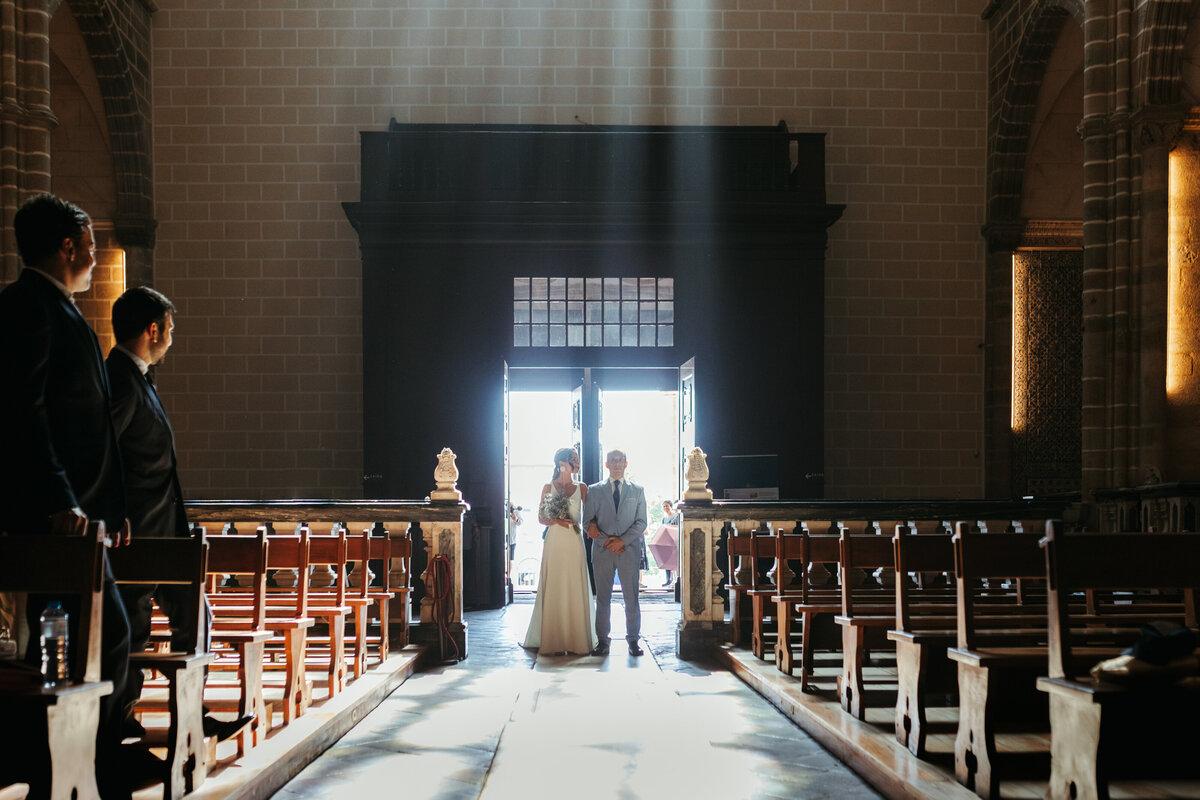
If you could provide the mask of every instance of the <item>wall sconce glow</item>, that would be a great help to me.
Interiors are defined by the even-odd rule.
[[[1027,426],[1028,414],[1028,399],[1027,395],[1028,383],[1026,354],[1027,350],[1028,313],[1026,298],[1027,271],[1030,265],[1029,259],[1023,253],[1015,252],[1012,257],[1012,300],[1011,403],[1011,428],[1014,433],[1023,432]]]
[[[1200,399],[1195,372],[1195,354],[1200,346],[1200,306],[1197,292],[1200,288],[1200,205],[1200,153],[1193,137],[1185,134],[1170,154],[1168,193],[1168,238],[1166,391],[1168,404]]]

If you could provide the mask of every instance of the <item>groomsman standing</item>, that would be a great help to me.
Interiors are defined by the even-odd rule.
[[[112,413],[123,465],[129,513],[135,537],[188,537],[190,533],[178,477],[173,430],[156,393],[151,368],[161,362],[173,343],[175,307],[166,296],[144,285],[125,291],[112,306],[112,325],[117,344],[109,354],[106,366],[112,390]],[[157,602],[171,624],[172,650],[186,651],[198,645],[202,651],[208,650],[208,622],[187,616],[188,588],[174,585],[123,584],[119,587],[130,622],[132,652],[143,651],[151,634],[152,600]],[[124,711],[124,731],[127,736],[144,736],[144,729],[133,717],[132,709],[140,695],[144,676],[137,670],[131,672],[122,704]],[[254,719],[248,716],[229,722],[204,715],[204,735],[230,738]]]
[[[82,535],[89,520],[103,520],[116,546],[129,538],[121,463],[110,414],[109,383],[95,334],[73,303],[75,294],[89,290],[95,262],[95,248],[90,218],[79,206],[45,193],[24,202],[12,223],[24,270],[0,295],[0,411],[0,530],[18,534]],[[114,692],[102,699],[97,736],[97,783],[104,799],[128,797],[130,765],[120,751],[122,715],[119,702],[128,676],[129,625],[106,559],[103,604],[101,678],[113,681]],[[30,596],[26,615],[31,631],[38,631],[38,617],[50,598]],[[77,604],[64,597],[72,628],[78,626]],[[46,536],[46,557],[54,558],[54,536]],[[27,650],[30,662],[39,654],[36,639]]]

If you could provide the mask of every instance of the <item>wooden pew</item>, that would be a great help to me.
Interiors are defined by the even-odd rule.
[[[217,658],[212,669],[236,669],[238,678],[238,698],[232,704],[214,696],[207,699],[208,706],[215,710],[236,710],[239,717],[253,714],[255,720],[238,735],[238,755],[264,740],[271,723],[263,693],[264,647],[273,634],[265,627],[266,611],[266,577],[268,550],[265,529],[251,536],[211,535],[207,537],[209,548],[207,571],[209,599],[214,601],[224,589],[222,583],[228,575],[241,584],[233,589],[250,595],[249,603],[237,607],[213,605],[213,620],[210,635],[213,646],[227,648],[229,656]],[[210,678],[206,687],[210,695],[222,687]]]
[[[953,705],[957,702],[957,668],[946,652],[957,643],[958,605],[943,602],[948,599],[940,590],[918,590],[921,581],[899,580],[900,576],[926,577],[925,586],[934,587],[928,577],[955,570],[954,543],[950,535],[915,535],[911,525],[897,525],[893,542],[896,574],[896,627],[886,635],[895,644],[897,680],[896,738],[917,756],[924,757],[927,728],[926,708],[934,698],[943,698]],[[1022,606],[1024,599],[1018,583],[1009,587],[995,586],[977,590],[973,584],[967,600],[977,594],[975,610],[999,617],[1007,627],[1039,626],[1044,614],[1044,605],[1032,608]],[[962,530],[977,531],[973,535],[991,535],[982,532],[1015,530],[1026,524],[1018,521],[997,520],[958,522]],[[1036,614],[1032,619],[1022,619],[1020,615]],[[936,530],[948,532],[946,528],[938,526]]]
[[[352,662],[356,678],[367,668],[370,649],[374,646],[378,664],[385,662],[390,651],[390,627],[393,616],[393,600],[397,603],[399,623],[400,647],[407,645],[409,632],[409,594],[411,590],[411,570],[412,542],[408,536],[392,538],[387,530],[381,526],[377,532],[364,527],[361,536],[351,537],[348,543],[348,558],[353,564],[350,576],[351,591],[347,592],[347,602],[354,610],[355,645]],[[379,633],[371,636],[369,629],[373,608],[378,619]],[[371,575],[369,563],[380,563],[382,567],[377,575]],[[402,585],[393,586],[391,582],[393,574],[403,576]]]
[[[0,590],[79,597],[79,606],[70,644],[70,684],[44,688],[39,673],[14,669],[0,675],[0,704],[5,710],[1,740],[6,763],[0,780],[28,783],[33,795],[55,799],[96,800],[99,796],[96,780],[96,739],[101,697],[112,693],[112,682],[100,680],[101,629],[106,536],[103,523],[90,523],[85,536],[44,536],[0,535],[0,563],[12,567],[0,570]],[[40,647],[35,631],[29,647]]]
[[[843,664],[838,690],[843,709],[858,719],[864,719],[867,706],[893,701],[897,691],[891,688],[867,687],[863,671],[871,652],[895,650],[895,643],[887,637],[887,631],[896,628],[896,589],[892,588],[889,596],[883,596],[871,586],[855,586],[851,581],[842,580],[842,611],[834,620],[843,630],[842,658]],[[843,532],[840,542],[840,573],[851,576],[879,568],[895,573],[895,548],[893,537]],[[943,626],[948,629],[953,615],[953,596],[939,589],[921,590],[921,605],[912,607],[907,623],[925,628]],[[909,581],[906,574],[900,580]]]
[[[266,534],[267,548],[267,569],[282,573],[278,578],[296,576],[295,587],[275,586],[267,589],[264,627],[274,635],[267,641],[268,649],[282,651],[284,677],[282,708],[285,725],[303,715],[311,704],[312,692],[306,673],[307,649],[307,634],[316,622],[308,613],[309,530],[301,526],[296,534],[278,534],[267,524],[255,527]],[[227,615],[250,614],[255,612],[251,597],[235,592],[220,592],[211,598],[215,611],[218,604]],[[236,524],[229,524],[225,536],[239,536]],[[272,659],[263,664],[268,669],[277,669],[279,662]]]
[[[1045,695],[1037,691],[1037,679],[1046,673],[1049,660],[1047,614],[1043,596],[1022,591],[1022,602],[1005,616],[989,614],[981,603],[980,592],[994,593],[999,578],[1015,579],[1018,586],[1045,578],[1045,561],[1039,546],[1040,535],[1030,532],[978,535],[961,531],[955,536],[958,601],[957,646],[947,651],[958,667],[960,716],[955,748],[956,778],[984,798],[997,797],[1002,779],[1044,779],[1049,771],[1048,754],[1031,739],[1029,747],[1000,750],[996,742],[997,731],[1040,735],[1049,730],[1049,712]],[[1104,598],[1085,600],[1081,594],[1071,605],[1083,627],[1074,631],[1079,643],[1072,654],[1082,669],[1119,652],[1118,641],[1136,633],[1136,613],[1145,612],[1161,617],[1179,617],[1179,605],[1154,599],[1123,606]],[[985,580],[990,588],[978,588]]]
[[[1047,729],[1046,702],[1035,691],[1036,679],[1046,668],[1044,610],[1032,609],[1020,630],[1013,630],[1017,614],[1009,621],[980,619],[976,612],[976,594],[981,583],[1009,579],[1037,579],[1045,574],[1045,563],[1038,545],[1040,535],[1036,532],[973,534],[961,523],[954,537],[957,602],[956,644],[947,654],[957,665],[959,693],[959,724],[955,747],[956,778],[984,798],[998,797],[1001,778],[1043,778],[1046,771],[1045,753],[998,752],[996,743],[997,729],[1035,732]]]
[[[1049,638],[1048,677],[1039,678],[1036,687],[1048,697],[1052,740],[1051,774],[1047,797],[1053,800],[1107,800],[1109,781],[1121,778],[1200,778],[1200,735],[1195,724],[1200,715],[1200,692],[1195,681],[1150,680],[1126,684],[1098,682],[1088,672],[1089,657],[1081,659],[1080,632],[1094,624],[1094,617],[1071,600],[1078,592],[1126,590],[1181,591],[1183,622],[1195,632],[1197,625],[1196,589],[1200,587],[1200,535],[1132,533],[1102,534],[1064,534],[1060,524],[1048,523],[1043,545],[1048,586]],[[1156,603],[1134,605],[1124,609],[1124,635],[1116,637],[1117,649],[1135,642],[1139,633],[1129,623],[1154,621],[1163,618]]]
[[[743,533],[733,528],[727,538],[728,580],[726,585],[729,595],[730,612],[729,631],[729,641],[736,646],[745,645],[751,627],[750,618],[751,604],[747,593],[758,586],[758,574],[757,565],[750,566],[751,544],[751,536],[749,532]]]
[[[168,708],[170,716],[164,784],[164,800],[176,800],[199,788],[207,776],[207,755],[204,748],[203,719],[203,699],[205,668],[213,659],[198,638],[185,652],[152,652],[130,653],[130,669],[152,669],[164,675],[168,683]],[[130,545],[114,549],[108,554],[117,583],[178,584],[191,586],[187,613],[197,621],[196,632],[203,631],[205,610],[203,599],[207,564],[208,546],[203,534],[187,538],[154,538],[134,539]]]
[[[750,532],[749,561],[752,567],[750,588],[742,590],[750,602],[751,636],[751,650],[757,658],[765,660],[768,646],[768,634],[776,633],[777,621],[770,618],[775,614],[775,604],[770,602],[772,596],[782,591],[773,583],[786,573],[777,567],[769,571],[765,579],[760,573],[759,565],[765,560],[775,558],[777,535],[765,521]]]
[[[800,523],[798,532],[777,536],[776,561],[799,561],[804,574],[796,590],[774,595],[778,630],[775,647],[776,668],[788,674],[793,674],[795,667],[794,645],[797,635],[800,640],[800,678],[802,691],[811,691],[809,680],[814,672],[814,654],[817,649],[840,649],[842,636],[832,619],[841,612],[840,590],[836,583],[829,587],[813,585],[813,566],[837,560],[840,546],[840,535],[828,535],[830,524]],[[813,527],[822,533],[813,536]]]
[[[328,630],[326,635],[307,637],[310,650],[327,650],[328,697],[332,697],[345,688],[347,669],[345,651],[345,630],[347,618],[351,611],[346,595],[346,567],[348,560],[347,535],[344,527],[334,523],[331,535],[312,535],[310,527],[304,526],[309,532],[309,546],[308,563],[312,571],[308,591],[307,615],[326,622]],[[322,567],[331,569],[333,574],[332,586],[320,577]]]
[[[914,618],[918,608],[914,597],[916,585],[903,578],[910,574],[937,574],[954,569],[954,551],[951,537],[946,535],[914,535],[909,525],[897,525],[893,541],[896,580],[895,585],[896,598],[895,627],[887,632],[887,637],[896,647],[897,692],[895,731],[898,741],[919,757],[924,757],[928,727],[926,709],[930,696],[936,693],[943,695],[956,693],[956,671],[945,650],[955,643],[954,616],[948,613],[944,625],[919,626]]]

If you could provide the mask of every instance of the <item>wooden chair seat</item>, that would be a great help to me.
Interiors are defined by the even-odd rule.
[[[266,581],[268,546],[265,529],[251,535],[209,535],[208,595],[213,614],[210,638],[214,648],[220,648],[212,665],[213,670],[236,670],[238,694],[232,702],[215,692],[223,685],[210,679],[205,703],[215,711],[235,711],[239,716],[254,715],[254,721],[238,735],[238,756],[264,740],[271,723],[264,695],[263,676],[265,646],[274,634],[265,627]],[[249,610],[227,611],[221,598],[221,581],[230,574],[247,583],[252,602],[239,608]]]
[[[95,774],[97,733],[101,698],[113,692],[112,682],[100,680],[101,622],[107,539],[102,523],[90,523],[84,535],[55,537],[51,548],[46,536],[0,535],[0,564],[21,566],[0,570],[0,590],[79,597],[71,645],[70,683],[45,688],[38,673],[16,669],[1,671],[9,677],[0,687],[0,706],[5,710],[0,736],[0,782],[27,784],[34,796],[94,800],[99,797]]]

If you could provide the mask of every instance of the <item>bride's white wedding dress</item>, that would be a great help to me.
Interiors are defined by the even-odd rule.
[[[551,525],[544,541],[539,584],[532,617],[522,646],[536,649],[542,654],[568,653],[581,655],[590,653],[596,645],[593,598],[590,587],[582,534],[561,525]],[[581,516],[582,484],[577,483],[575,493],[569,497],[569,515],[578,527]]]

